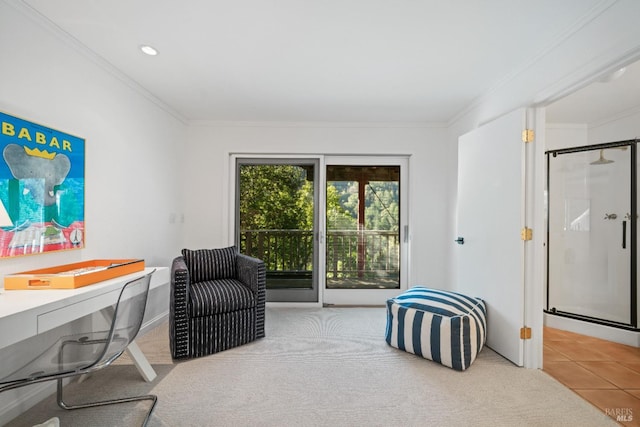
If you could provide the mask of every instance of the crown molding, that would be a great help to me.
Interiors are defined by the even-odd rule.
[[[545,126],[549,129],[572,129],[591,130],[630,117],[637,115],[640,115],[640,106],[636,106],[619,112],[615,114],[599,120],[587,123],[576,123],[554,122],[547,122]]]
[[[635,106],[635,107],[627,109],[609,117],[587,124],[589,129],[594,129],[628,117],[636,115],[640,115],[640,106]]]
[[[216,127],[220,128],[224,127],[239,128],[255,127],[270,128],[374,128],[378,129],[387,128],[416,129],[447,129],[447,123],[409,122],[307,122],[293,122],[271,121],[227,121],[205,120],[189,120],[188,125],[194,127]]]
[[[90,49],[70,34],[62,29],[23,0],[3,0],[8,4],[18,11],[22,13],[50,34],[81,55],[95,64],[104,71],[114,77],[129,88],[143,97],[182,123],[187,124],[187,118],[164,102],[101,56]]]

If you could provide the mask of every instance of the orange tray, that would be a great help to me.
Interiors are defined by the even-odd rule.
[[[6,275],[4,279],[4,290],[63,289],[69,289],[81,287],[120,276],[144,270],[144,260],[138,259],[110,259],[105,260],[92,260],[29,271]]]

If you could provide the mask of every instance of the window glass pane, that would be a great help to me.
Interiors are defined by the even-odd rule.
[[[330,289],[396,289],[400,287],[400,243],[399,239],[400,217],[400,166],[351,166],[329,165],[327,169],[326,210],[327,235],[326,252],[326,287]]]
[[[260,259],[265,262],[267,273],[267,289],[313,289],[314,235],[314,196],[313,165],[273,164],[239,164],[239,212],[240,252]]]

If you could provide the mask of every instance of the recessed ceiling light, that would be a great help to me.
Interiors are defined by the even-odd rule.
[[[147,55],[152,56],[154,56],[158,54],[158,52],[154,47],[147,45],[141,45],[140,48],[141,51]]]

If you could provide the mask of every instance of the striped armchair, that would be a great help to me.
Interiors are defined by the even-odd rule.
[[[170,316],[170,349],[174,359],[193,358],[211,354],[245,344],[265,336],[264,330],[266,290],[266,275],[263,261],[239,253],[235,247],[217,249],[182,250],[182,255],[173,260],[171,271]]]

